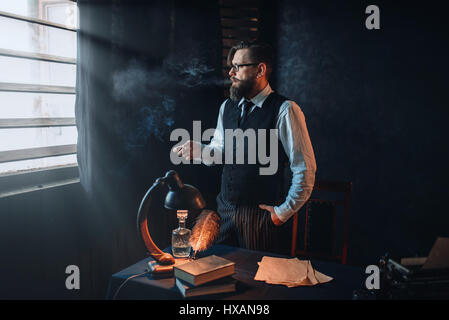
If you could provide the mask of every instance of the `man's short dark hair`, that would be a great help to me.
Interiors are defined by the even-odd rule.
[[[240,43],[232,47],[229,52],[227,58],[227,62],[228,66],[232,66],[232,60],[234,56],[236,51],[242,49],[249,49],[249,53],[251,61],[248,62],[253,63],[259,63],[264,62],[267,66],[267,77],[268,79],[273,69],[274,57],[273,48],[267,43],[259,41],[255,41],[251,42],[241,41]]]

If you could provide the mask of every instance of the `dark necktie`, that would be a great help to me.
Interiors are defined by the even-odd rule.
[[[239,127],[243,124],[247,117],[251,108],[254,104],[250,101],[244,100],[242,104],[243,108],[243,112],[241,116],[241,118],[239,122]]]

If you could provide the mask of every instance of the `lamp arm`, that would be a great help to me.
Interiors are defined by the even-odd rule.
[[[150,188],[147,192],[142,200],[138,212],[137,221],[137,225],[138,233],[143,241],[145,245],[151,256],[157,260],[161,264],[169,265],[175,263],[175,260],[171,254],[161,251],[153,241],[150,235],[148,225],[148,216],[151,202],[151,198],[154,191],[161,185],[165,184],[164,178],[158,178]]]

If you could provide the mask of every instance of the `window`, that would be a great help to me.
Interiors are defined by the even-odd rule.
[[[15,174],[51,168],[76,167],[76,152],[77,132],[74,113],[76,74],[76,49],[77,11],[76,2],[65,0],[0,0],[0,176]]]

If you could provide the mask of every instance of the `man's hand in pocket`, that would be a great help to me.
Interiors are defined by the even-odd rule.
[[[274,210],[274,207],[272,206],[266,205],[264,204],[260,204],[259,207],[260,208],[267,211],[271,213],[271,219],[273,223],[277,226],[279,226],[283,224],[283,222],[279,219]]]

